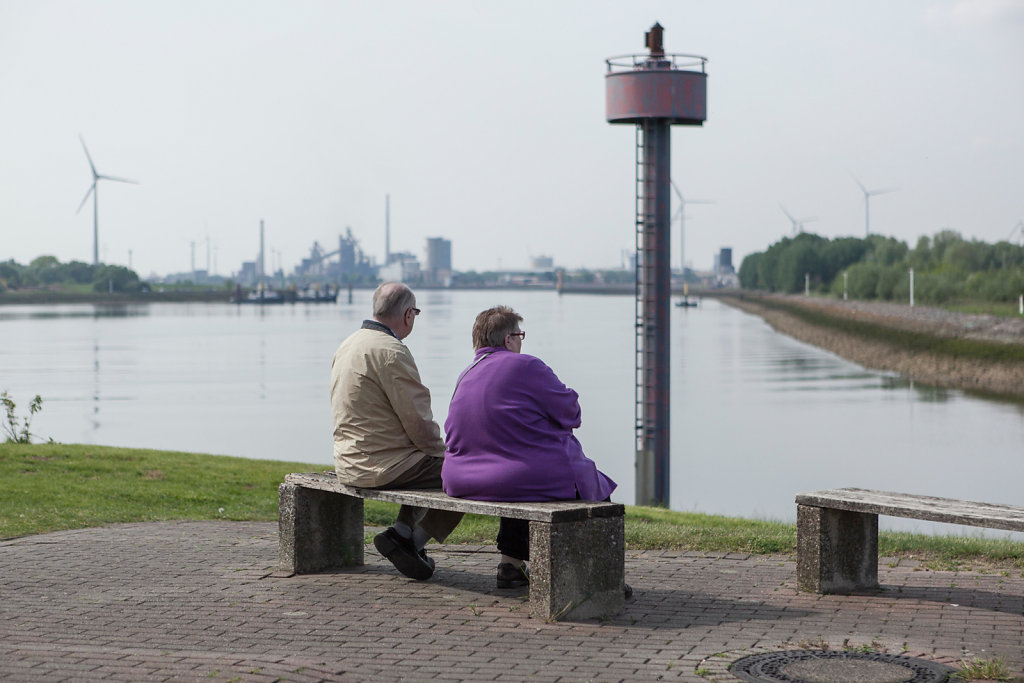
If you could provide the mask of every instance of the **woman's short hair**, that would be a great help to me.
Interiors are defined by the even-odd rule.
[[[486,347],[497,346],[502,346],[507,335],[515,331],[518,325],[524,318],[509,307],[503,306],[498,306],[483,311],[477,316],[473,328],[472,335],[474,350]]]
[[[377,287],[373,295],[373,314],[375,318],[390,318],[403,315],[407,309],[415,305],[415,295],[408,286],[400,282],[384,282]]]

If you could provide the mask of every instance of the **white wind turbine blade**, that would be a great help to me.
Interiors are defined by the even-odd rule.
[[[887,188],[883,189],[875,190],[868,191],[868,194],[872,196],[890,193],[897,191],[900,188]]]
[[[681,192],[678,188],[674,181],[670,179],[670,183],[678,198],[681,204],[686,202]]]
[[[95,180],[99,175],[96,170],[95,166],[88,151],[87,147],[81,135],[79,135],[80,140],[86,155],[93,175]]]
[[[120,182],[134,184],[140,184],[139,181],[130,180],[106,175],[97,175],[97,179],[105,179]]]
[[[714,201],[697,199],[686,200],[677,186],[674,181],[670,180],[671,185],[677,196],[680,204],[684,205],[687,204],[711,204],[715,203]]]
[[[95,190],[96,186],[96,182],[95,179],[93,183],[90,187],[76,211],[76,214],[80,213],[81,210],[89,198]]]
[[[810,222],[815,222],[819,220],[817,217],[812,217],[808,218],[804,218],[799,221],[799,231],[804,233],[804,224]]]

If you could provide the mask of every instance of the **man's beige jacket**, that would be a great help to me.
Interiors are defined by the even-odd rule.
[[[410,351],[401,341],[385,332],[373,329],[360,329],[341,343],[334,356],[331,377],[331,396],[334,426],[334,458],[339,481],[349,485],[364,487],[384,487],[425,457],[444,457],[444,443],[431,411],[429,391],[421,382],[417,367]]]

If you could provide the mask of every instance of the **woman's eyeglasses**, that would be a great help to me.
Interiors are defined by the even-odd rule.
[[[522,340],[525,340],[526,333],[525,331],[522,331],[518,332],[513,332],[508,335],[514,337],[518,337]]]

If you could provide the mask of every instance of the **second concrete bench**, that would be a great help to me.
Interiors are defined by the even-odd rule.
[[[838,593],[878,587],[878,514],[1013,531],[1024,531],[1024,507],[852,488],[841,488],[797,495],[797,583],[800,590],[822,593]]]
[[[529,520],[530,525],[530,608],[534,617],[547,620],[612,616],[622,610],[624,602],[624,505],[615,503],[578,501],[542,502],[491,502],[451,498],[439,490],[383,489],[356,488],[339,483],[333,472],[288,474],[279,489],[279,570],[291,574],[314,573],[333,568],[363,565],[364,535],[363,499],[369,499],[422,507]]]

